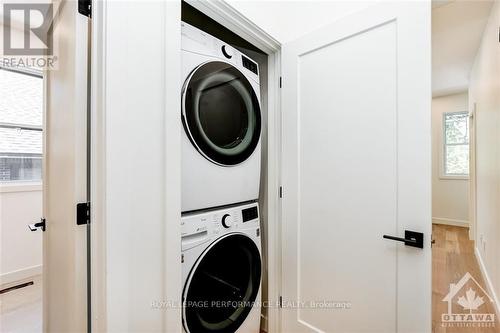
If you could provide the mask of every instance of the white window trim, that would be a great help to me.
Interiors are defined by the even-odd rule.
[[[441,122],[440,148],[439,161],[440,159],[439,168],[439,179],[446,180],[469,180],[470,168],[470,156],[469,159],[469,174],[458,174],[454,175],[445,173],[445,162],[446,164],[445,155],[446,144],[445,139],[446,130],[445,125],[445,118],[447,114],[451,114],[468,113],[465,109],[464,111],[458,111],[444,112],[442,113]],[[470,144],[470,137],[469,139],[469,146]]]
[[[8,181],[4,182],[0,182],[0,193],[23,192],[43,191],[42,190],[42,182],[40,181]]]
[[[43,129],[41,125],[32,125],[28,124],[12,123],[0,122],[0,128],[11,128],[27,130],[38,131],[43,131]]]

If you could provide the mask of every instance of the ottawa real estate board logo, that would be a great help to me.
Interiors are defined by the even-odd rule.
[[[1,35],[2,41],[1,45],[2,49],[0,55],[0,66],[13,68],[20,67],[51,70],[55,68],[57,61],[52,31],[54,22],[54,4],[57,2],[44,2],[38,1],[34,3],[3,2],[2,7],[2,31]]]
[[[457,283],[453,283],[449,285],[449,293],[441,300],[447,303],[447,313],[443,313],[441,317],[441,327],[478,327],[483,328],[495,326],[495,314],[484,311],[487,307],[486,304],[491,303],[490,309],[494,309],[494,300],[468,271]]]

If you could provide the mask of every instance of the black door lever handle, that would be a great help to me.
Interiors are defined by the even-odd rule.
[[[423,249],[424,245],[423,238],[423,233],[413,231],[405,230],[405,236],[404,238],[387,235],[383,235],[383,238],[397,241],[404,242],[406,246],[416,247],[419,248]]]
[[[29,224],[28,227],[30,230],[31,231],[35,231],[39,228],[43,231],[45,231],[46,227],[45,220],[43,217],[40,221],[40,222],[32,224]]]

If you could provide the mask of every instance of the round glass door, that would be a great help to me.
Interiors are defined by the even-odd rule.
[[[235,234],[223,238],[218,241],[199,259],[199,263],[192,272],[185,289],[184,309],[185,313],[184,324],[190,333],[213,332],[223,333],[235,332],[248,316],[259,290],[261,274],[261,262],[259,250],[253,241],[245,235]]]
[[[220,165],[236,165],[246,160],[253,152],[259,141],[261,128],[261,120],[259,103],[256,95],[250,83],[242,73],[230,64],[216,61],[203,64],[194,70],[186,82],[183,92],[183,123],[186,131],[191,141],[200,152],[208,159]]]

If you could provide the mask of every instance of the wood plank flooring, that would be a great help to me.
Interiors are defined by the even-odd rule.
[[[447,302],[442,301],[448,293],[452,283],[456,284],[468,272],[485,290],[487,286],[482,277],[480,269],[475,256],[473,242],[468,239],[468,229],[460,227],[440,225],[433,225],[433,238],[435,242],[432,249],[432,281],[433,333],[500,333],[500,328],[497,316],[493,304],[484,297],[484,303],[476,310],[464,310],[462,306],[457,303],[458,296],[463,295],[470,288],[475,290],[479,289],[471,280],[462,288],[453,301],[453,313],[494,313],[496,321],[495,327],[456,327],[443,327],[441,318],[442,314],[448,312],[448,306]],[[478,296],[483,296],[478,290]]]

